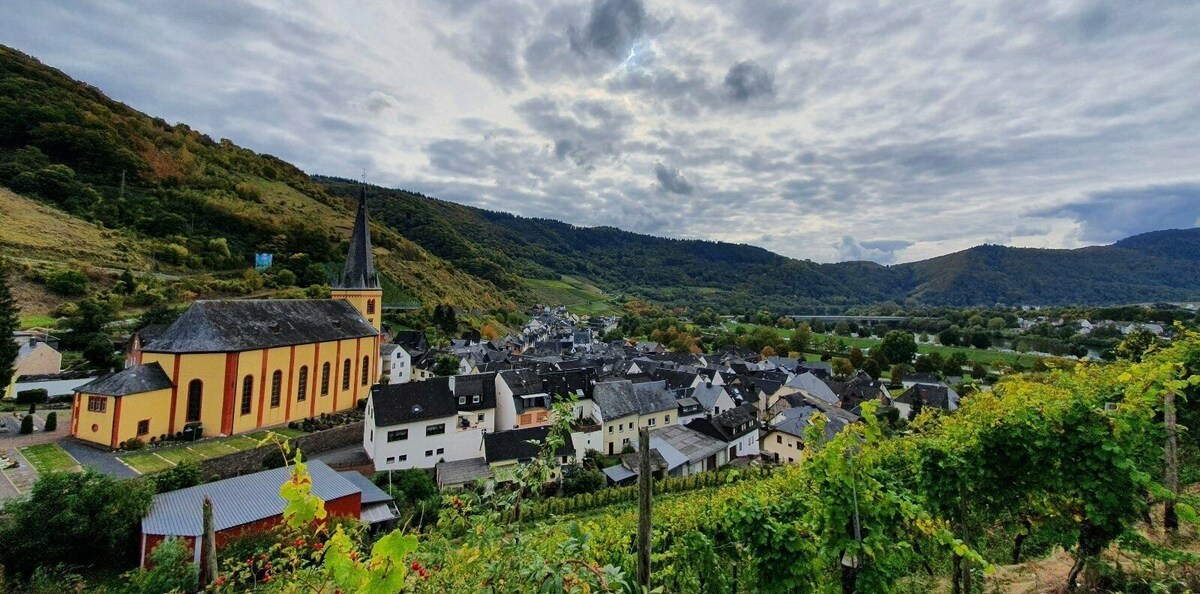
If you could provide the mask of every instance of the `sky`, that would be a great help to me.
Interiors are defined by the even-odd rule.
[[[796,0],[697,1],[637,0],[444,0],[376,2],[68,1],[0,0],[0,43],[20,49],[140,110],[293,163],[310,173],[356,178],[493,210],[665,236],[746,243],[814,261],[870,260],[886,264],[923,259],[984,243],[1034,247],[1080,247],[1157,229],[1200,227],[1200,3],[1189,1],[1048,2]]]

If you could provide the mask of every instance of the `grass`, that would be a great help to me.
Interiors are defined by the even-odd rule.
[[[181,446],[124,454],[117,457],[142,474],[150,474],[162,471],[184,462],[198,463],[204,460],[217,458],[237,452],[261,447],[261,441],[272,433],[291,438],[303,435],[303,431],[287,428],[281,428],[273,430],[264,430],[247,435],[204,440]]]
[[[918,343],[918,352],[924,354],[937,352],[946,357],[956,353],[962,353],[966,355],[968,360],[973,363],[978,362],[988,366],[993,366],[999,363],[1010,365],[1017,363],[1030,364],[1039,357],[1027,354],[1011,352],[1003,352],[991,349],[983,350],[965,347],[950,347],[936,344]],[[861,348],[869,348],[881,343],[880,339],[870,338],[842,337],[829,334],[826,339],[840,339],[848,346],[857,346]]]
[[[18,322],[20,331],[32,328],[41,328],[54,327],[58,321],[56,317],[45,315],[29,315],[20,317]]]
[[[525,279],[525,283],[530,289],[535,299],[542,304],[551,306],[564,305],[570,312],[580,315],[604,315],[618,312],[618,307],[607,294],[585,279],[563,275],[559,280],[545,279]]]
[[[20,452],[39,473],[44,473],[60,471],[76,471],[80,469],[80,465],[71,455],[56,444],[43,444],[19,448]]]
[[[153,452],[139,452],[119,456],[117,457],[135,470],[142,474],[150,474],[166,470],[173,467],[174,464],[164,459]]]

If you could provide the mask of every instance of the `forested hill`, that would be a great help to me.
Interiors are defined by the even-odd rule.
[[[607,289],[635,294],[678,305],[713,305],[723,309],[740,310],[762,306],[778,312],[912,299],[931,304],[967,305],[1014,304],[1091,304],[1200,299],[1200,229],[1165,231],[1133,237],[1116,244],[1070,250],[1031,249],[986,245],[924,261],[887,267],[867,262],[820,264],[787,258],[757,247],[709,241],[667,239],[622,231],[611,227],[583,228],[552,220],[520,217],[447,202],[400,190],[370,187],[372,215],[434,254],[503,287],[520,282],[520,277],[585,276]],[[353,181],[316,177],[333,194],[350,196],[359,190]]]
[[[256,252],[276,253],[276,271],[287,269],[299,287],[327,283],[341,264],[352,218],[351,203],[331,195],[298,168],[273,156],[255,153],[224,139],[217,141],[182,124],[170,124],[105,97],[100,91],[11,48],[0,46],[0,187],[0,212],[7,214],[0,235],[0,254],[18,258],[28,265],[61,264],[100,265],[146,272],[150,270],[186,280],[179,293],[195,296],[255,292],[254,283],[240,283]],[[376,227],[374,240],[381,256],[377,260],[385,282],[385,299],[451,303],[468,307],[497,307],[505,298],[493,285],[464,273],[382,226]],[[35,310],[44,302],[32,288],[21,305]],[[61,249],[86,239],[89,252]],[[32,199],[50,208],[31,208]],[[64,233],[48,242],[45,234]]]
[[[385,279],[385,298],[486,308],[533,300],[527,279],[584,278],[610,293],[649,298],[663,303],[741,311],[764,307],[776,312],[835,310],[855,305],[913,299],[932,304],[1088,304],[1200,299],[1200,229],[1163,231],[1130,238],[1112,246],[1067,250],[1040,250],[982,246],[921,262],[888,267],[866,262],[822,264],[792,259],[753,246],[646,236],[608,227],[581,228],[557,221],[487,211],[398,190],[369,187],[378,264]],[[96,265],[158,272],[184,279],[183,295],[196,296],[235,292],[256,251],[276,253],[276,271],[287,269],[299,287],[327,282],[340,264],[352,216],[350,199],[358,190],[350,181],[310,176],[287,162],[137,111],[19,52],[0,45],[0,187],[0,214],[0,254],[34,262]],[[41,304],[40,295],[26,291],[25,304]]]

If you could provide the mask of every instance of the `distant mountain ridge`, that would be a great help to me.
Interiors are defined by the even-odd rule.
[[[659,238],[606,227],[583,228],[548,219],[521,217],[443,201],[410,192],[371,186],[372,216],[432,253],[503,287],[519,282],[519,277],[586,276],[603,288],[644,296],[669,304],[696,306],[709,305],[731,311],[763,306],[775,311],[841,307],[890,301],[902,303],[909,299],[936,305],[1051,304],[1093,304],[1200,299],[1200,228],[1146,233],[1111,245],[1069,249],[1039,249],[984,245],[922,261],[889,266],[866,262],[817,263],[785,257],[755,246],[708,241]],[[356,181],[315,176],[334,195],[349,196],[358,191]]]
[[[609,227],[582,228],[558,221],[494,212],[398,190],[369,186],[379,269],[384,276],[385,298],[485,309],[532,302],[529,279],[583,278],[606,292],[651,299],[664,304],[738,311],[765,308],[775,312],[830,311],[886,301],[954,305],[1031,304],[1099,304],[1200,299],[1200,229],[1158,231],[1128,238],[1111,245],[1068,250],[1046,250],[985,245],[919,262],[885,266],[869,262],[823,264],[789,258],[756,246],[647,236]],[[141,113],[15,50],[0,45],[0,184],[13,192],[0,192],[0,209],[27,213],[30,198],[47,207],[0,235],[0,255],[68,262],[132,262],[132,268],[150,261],[179,274],[206,273],[237,280],[258,252],[276,253],[276,263],[293,271],[300,286],[323,282],[340,261],[358,185],[348,180],[308,175],[288,163]],[[53,212],[62,218],[61,229],[89,230],[92,252],[65,251],[30,237],[24,229],[37,229]]]

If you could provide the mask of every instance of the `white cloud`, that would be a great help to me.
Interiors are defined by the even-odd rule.
[[[751,242],[787,255],[825,261],[859,257],[884,262],[928,257],[985,241],[1068,248],[1161,226],[1193,225],[1200,132],[1200,4],[1167,2],[977,3],[925,0],[881,8],[875,2],[760,0],[731,10],[726,3],[655,0],[518,0],[299,5],[268,0],[245,4],[206,2],[165,4],[143,1],[86,4],[14,3],[0,22],[0,39],[146,112],[288,160],[311,172],[356,177],[364,166],[372,180],[489,208],[667,235]]]

